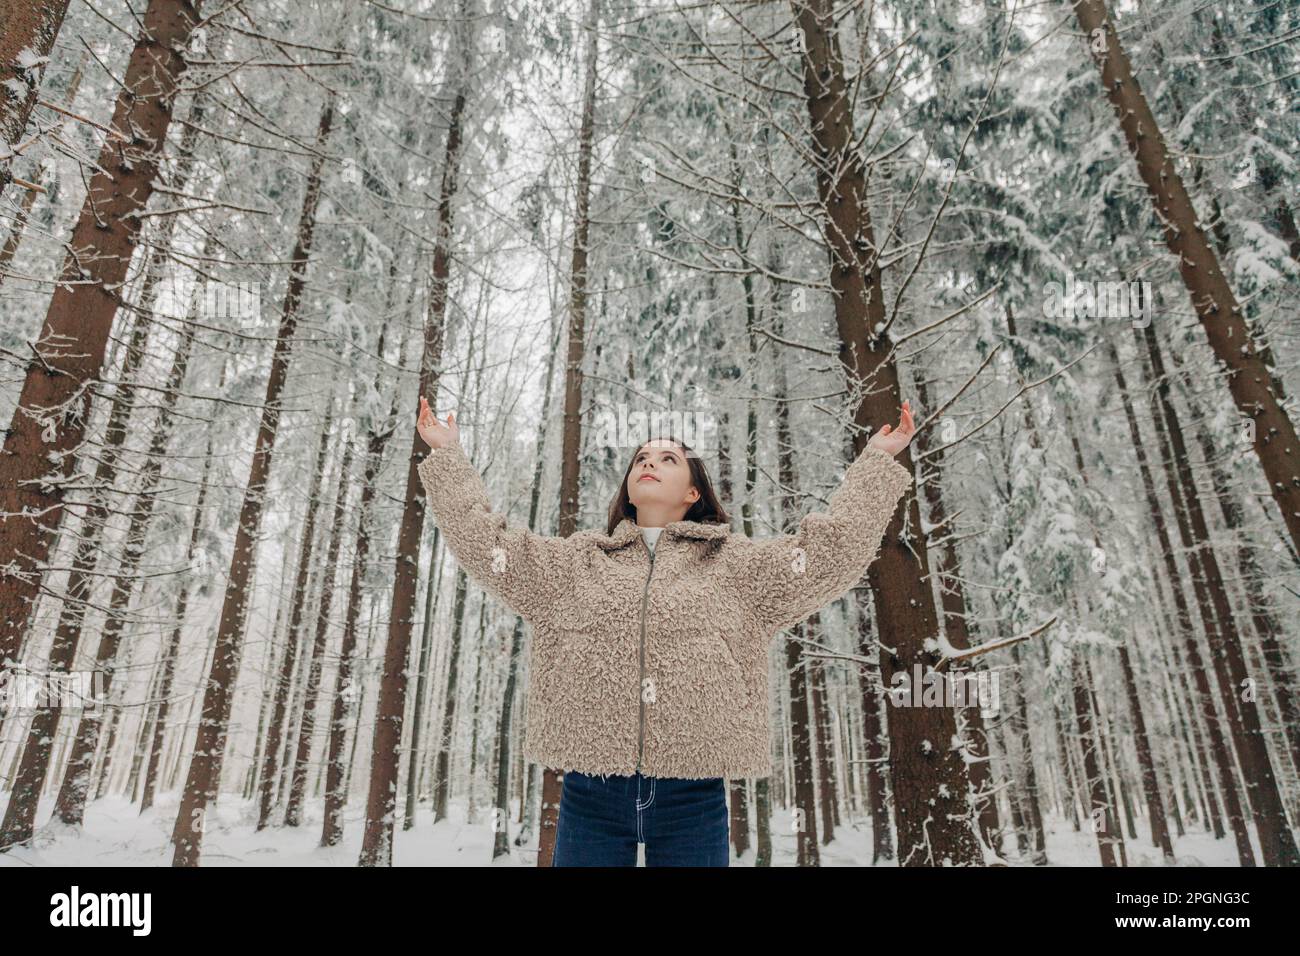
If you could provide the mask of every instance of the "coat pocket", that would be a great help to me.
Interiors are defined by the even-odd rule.
[[[689,654],[698,661],[696,665],[716,676],[716,682],[708,681],[741,710],[748,704],[751,694],[744,670],[727,640],[717,633],[697,632],[692,637]]]

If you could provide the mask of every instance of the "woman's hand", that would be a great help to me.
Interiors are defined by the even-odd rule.
[[[431,448],[436,449],[459,443],[459,432],[454,417],[454,413],[449,413],[445,426],[438,421],[423,394],[420,398],[420,410],[417,422],[417,429],[421,437]]]
[[[899,426],[896,430],[887,424],[871,436],[867,443],[867,447],[875,448],[895,456],[907,446],[915,433],[915,427],[910,411],[909,400],[903,402]]]

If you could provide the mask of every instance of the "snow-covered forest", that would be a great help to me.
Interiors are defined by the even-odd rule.
[[[827,502],[868,439],[910,400],[919,433],[898,459],[915,476],[868,571],[853,590],[771,639],[767,687],[773,775],[727,782],[732,866],[1283,866],[1300,864],[1300,437],[1300,230],[1300,6],[1278,0],[234,0],[0,0],[0,675],[0,865],[549,865],[561,775],[524,758],[532,626],[465,574],[428,512],[416,468],[428,450],[415,428],[420,395],[461,424],[460,441],[508,526],[552,537],[602,530],[633,451],[651,433],[682,435],[700,451],[737,535],[787,535]]]

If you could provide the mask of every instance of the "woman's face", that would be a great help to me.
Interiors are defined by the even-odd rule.
[[[654,512],[681,510],[683,514],[699,497],[699,492],[692,485],[689,463],[680,447],[668,439],[653,439],[638,450],[628,476],[628,497],[640,514],[647,505]]]

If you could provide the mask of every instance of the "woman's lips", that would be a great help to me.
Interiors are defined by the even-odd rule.
[[[650,475],[643,475],[637,480],[639,481],[650,480],[659,481],[656,476]]]

